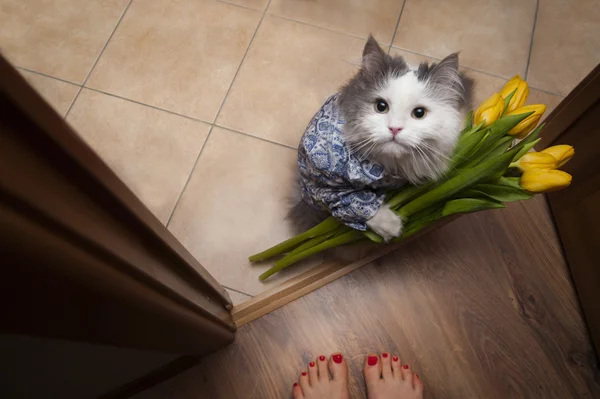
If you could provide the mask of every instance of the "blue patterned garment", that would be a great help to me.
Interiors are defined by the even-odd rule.
[[[335,94],[328,99],[309,124],[300,142],[298,153],[298,164],[300,168],[302,199],[315,208],[327,211],[350,227],[362,231],[367,230],[366,221],[372,218],[384,201],[386,188],[398,187],[405,182],[387,174],[381,165],[368,160],[361,160],[350,151],[341,130],[344,123],[337,102],[339,94]]]

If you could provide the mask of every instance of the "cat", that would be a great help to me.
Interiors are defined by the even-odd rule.
[[[416,68],[409,67],[402,57],[393,57],[385,53],[371,35],[364,48],[361,69],[340,91],[329,98],[313,118],[302,137],[298,150],[301,200],[290,210],[290,216],[301,230],[319,222],[331,214],[350,227],[360,230],[370,229],[387,241],[402,234],[403,220],[384,203],[386,190],[408,183],[419,184],[426,180],[438,178],[448,170],[450,158],[457,143],[472,82],[459,71],[458,55],[454,53],[435,64],[422,63]]]

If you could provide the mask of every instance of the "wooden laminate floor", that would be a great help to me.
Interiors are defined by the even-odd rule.
[[[203,359],[199,365],[139,395],[135,399],[170,398],[288,398],[298,374],[314,356],[341,350],[349,361],[352,398],[366,398],[361,369],[366,353],[388,351],[397,354],[420,374],[426,386],[425,398],[600,398],[600,377],[596,360],[544,198],[540,197],[528,202],[511,204],[507,209],[467,215],[409,245],[241,328],[235,343]]]

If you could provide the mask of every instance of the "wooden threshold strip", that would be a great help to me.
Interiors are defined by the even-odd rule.
[[[372,250],[360,259],[350,263],[339,259],[327,260],[321,264],[266,291],[239,305],[233,307],[231,313],[234,323],[239,327],[252,321],[305,295],[367,264],[372,262],[412,241],[412,240],[433,230],[439,228],[455,219],[457,217],[450,217],[438,223],[409,238],[405,241],[383,246],[374,245]]]

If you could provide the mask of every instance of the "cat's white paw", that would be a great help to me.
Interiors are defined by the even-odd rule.
[[[380,236],[388,243],[392,238],[401,236],[403,224],[400,217],[392,211],[388,205],[384,203],[378,210],[374,216],[366,222],[367,226]]]

